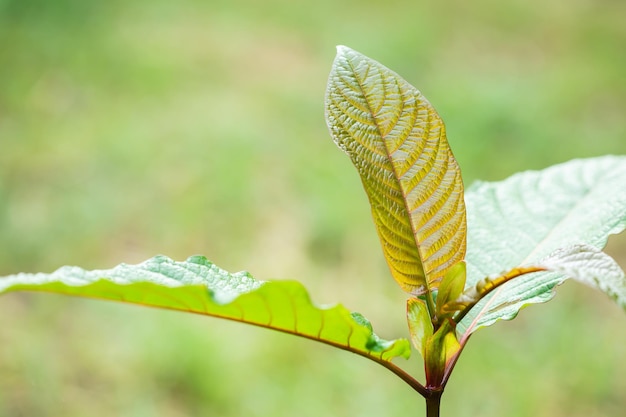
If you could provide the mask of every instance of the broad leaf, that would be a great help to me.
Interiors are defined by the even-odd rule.
[[[329,306],[317,306],[312,303],[308,294],[301,284],[291,281],[257,281],[245,272],[230,274],[200,256],[191,257],[185,262],[176,262],[166,257],[158,256],[137,265],[122,264],[110,270],[86,271],[77,267],[64,267],[50,274],[19,274],[0,278],[0,293],[23,290],[49,292],[119,301],[213,316],[269,328],[315,340],[368,357],[379,362],[387,362],[398,356],[409,357],[410,347],[407,340],[384,341],[373,333],[370,323],[359,314],[350,312],[341,305]]]
[[[605,246],[608,236],[622,231],[626,226],[626,157],[608,156],[597,158],[570,161],[541,171],[531,171],[517,174],[502,182],[474,184],[466,193],[466,199],[468,218],[467,287],[475,286],[481,279],[508,271],[519,266],[540,264],[542,260],[557,250],[583,244],[600,250]],[[472,332],[481,327],[493,324],[498,319],[513,319],[522,307],[529,304],[549,301],[553,296],[553,289],[569,277],[562,272],[549,271],[531,274],[516,278],[498,288],[476,305],[457,327],[462,332]],[[598,276],[589,279],[605,279]]]
[[[387,262],[394,278],[405,291],[418,295],[436,288],[449,269],[465,257],[466,223],[461,174],[447,142],[444,125],[436,111],[421,93],[396,74],[379,63],[343,46],[339,46],[337,56],[333,64],[328,83],[326,99],[326,116],[331,135],[338,146],[348,154],[359,173],[370,202],[374,220]]]

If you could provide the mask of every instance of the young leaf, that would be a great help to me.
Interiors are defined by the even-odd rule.
[[[439,286],[437,297],[437,316],[439,319],[451,316],[452,312],[445,310],[444,307],[448,302],[456,300],[461,294],[464,288],[466,277],[466,266],[465,262],[460,262],[453,267],[453,268],[449,270]]]
[[[426,344],[433,334],[433,327],[427,307],[424,301],[416,298],[411,298],[407,300],[407,320],[412,343],[419,351],[423,358],[426,358],[425,353],[425,348]]]
[[[446,374],[448,365],[454,356],[458,353],[461,348],[460,344],[457,339],[456,333],[454,328],[449,321],[445,321],[441,327],[426,341],[424,354],[425,360],[425,368],[426,378],[428,385],[436,387],[440,386]]]
[[[421,93],[396,74],[379,63],[343,46],[339,47],[329,78],[326,97],[326,119],[332,136],[337,145],[348,154],[359,173],[370,202],[373,217],[386,259],[394,278],[405,291],[418,295],[435,289],[448,270],[465,257],[466,224],[463,189],[460,171],[447,142],[444,125],[436,111]]]
[[[379,362],[388,362],[399,356],[408,358],[410,351],[409,342],[404,339],[389,341],[382,340],[373,333],[370,323],[359,314],[350,312],[341,305],[329,306],[317,306],[312,303],[308,294],[301,284],[291,281],[256,281],[247,272],[229,273],[200,256],[191,257],[185,262],[176,262],[164,256],[157,256],[137,265],[122,264],[110,270],[86,271],[77,267],[63,267],[50,274],[19,274],[0,278],[0,294],[19,290],[51,292],[77,296],[119,301],[213,316],[260,326],[308,338],[359,354]]]
[[[531,171],[517,174],[502,182],[490,183],[478,183],[467,189],[466,198],[468,218],[467,287],[474,286],[483,278],[524,265],[537,264],[556,250],[583,243],[599,250],[605,246],[608,236],[622,231],[626,226],[626,157],[608,156],[588,159],[575,160],[540,171]],[[548,301],[553,297],[553,289],[568,277],[561,272],[548,271],[525,275],[514,279],[498,288],[484,298],[466,315],[457,328],[461,332],[473,332],[479,328],[493,324],[497,320],[514,318],[523,306]]]

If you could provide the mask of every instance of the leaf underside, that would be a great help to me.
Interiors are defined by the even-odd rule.
[[[577,281],[599,290],[610,296],[620,307],[626,309],[626,275],[619,265],[607,254],[589,245],[580,244],[558,250],[546,258],[536,263],[537,265],[562,274]]]
[[[575,160],[540,171],[530,171],[517,174],[501,182],[475,184],[466,191],[468,226],[467,279],[466,288],[474,286],[481,279],[525,265],[542,265],[541,261],[556,251],[583,245],[600,250],[605,246],[609,235],[621,232],[626,226],[626,156],[607,156],[595,158]],[[511,320],[526,305],[548,301],[554,296],[554,288],[572,275],[564,270],[540,272],[521,276],[503,285],[482,300],[466,315],[457,328],[462,333],[472,332],[502,319]],[[586,271],[587,278],[579,280],[590,282],[615,281],[609,270]],[[617,295],[605,290],[616,300]]]
[[[157,256],[137,265],[122,264],[110,270],[86,271],[77,267],[63,267],[51,274],[19,274],[0,278],[0,294],[20,290],[49,292],[118,301],[214,316],[277,330],[315,340],[368,357],[377,361],[389,361],[398,356],[407,358],[410,353],[409,342],[404,339],[386,341],[379,338],[372,332],[371,324],[359,314],[350,312],[341,305],[328,306],[317,306],[312,303],[307,292],[300,283],[293,281],[257,281],[245,272],[230,274],[200,256],[191,257],[185,262],[176,262],[164,256]]]
[[[464,258],[466,241],[466,219],[460,170],[447,143],[444,124],[435,110],[422,94],[399,76],[384,66],[346,47],[340,46],[329,77],[326,98],[326,117],[330,132],[337,145],[348,154],[359,173],[370,202],[374,221],[388,265],[394,278],[404,291],[420,294],[435,289],[448,270]]]

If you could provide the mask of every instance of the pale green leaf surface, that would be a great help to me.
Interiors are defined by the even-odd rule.
[[[447,143],[444,124],[435,110],[422,94],[398,75],[379,63],[347,47],[340,46],[329,77],[326,98],[326,117],[330,132],[337,145],[348,154],[359,173],[370,202],[373,216],[384,254],[394,278],[404,290],[418,295],[436,288],[449,269],[464,258],[465,250],[466,224],[462,182],[458,166]]]
[[[547,257],[556,250],[582,244],[588,245],[599,250],[605,246],[608,236],[622,231],[626,226],[626,156],[607,156],[596,158],[576,160],[554,166],[541,171],[530,171],[517,174],[503,181],[491,183],[479,182],[470,187],[466,193],[468,224],[467,279],[466,288],[473,286],[484,277],[496,275],[522,265],[532,265]],[[548,271],[526,275],[514,279],[498,288],[479,303],[466,315],[457,328],[461,333],[474,331],[502,319],[512,319],[526,305],[548,301],[553,297],[553,289],[568,277],[561,272]]]
[[[558,272],[566,276],[603,292],[610,296],[617,304],[626,309],[626,277],[621,267],[607,254],[591,246],[582,244],[561,249],[556,251],[545,259],[535,263],[535,266],[544,267],[552,271]]]
[[[164,256],[157,256],[137,265],[122,264],[112,269],[87,271],[77,267],[63,267],[51,274],[19,274],[0,278],[0,294],[15,291],[39,291],[119,301],[213,316],[260,326],[312,339],[380,361],[390,361],[397,356],[408,357],[410,353],[409,342],[404,339],[385,341],[375,336],[368,321],[359,314],[350,312],[341,305],[319,306],[313,304],[307,292],[300,283],[292,281],[257,281],[245,272],[229,273],[200,256],[191,257],[185,262],[176,262]]]

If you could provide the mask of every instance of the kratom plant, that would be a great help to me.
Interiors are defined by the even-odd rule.
[[[621,232],[626,226],[626,156],[612,156],[576,160],[539,171],[523,172],[497,183],[478,182],[464,192],[460,169],[448,145],[443,121],[423,95],[391,70],[349,48],[340,46],[331,70],[326,95],[326,119],[333,139],[355,164],[370,202],[374,222],[391,275],[408,296],[406,310],[410,340],[423,359],[426,380],[421,382],[393,362],[397,357],[409,358],[411,348],[408,339],[383,340],[373,333],[371,324],[360,314],[351,312],[340,305],[325,307],[314,305],[303,285],[292,281],[258,281],[245,272],[228,273],[199,255],[180,263],[160,255],[137,265],[122,264],[112,269],[87,271],[77,267],[63,267],[50,274],[17,274],[0,279],[0,292],[39,291],[120,301],[208,315],[256,325],[311,339],[363,356],[390,370],[425,398],[427,417],[439,416],[441,396],[462,351],[475,331],[499,320],[512,320],[523,307],[552,299],[556,287],[570,277],[605,292],[622,307],[626,307],[626,278],[617,263],[602,251],[609,235]]]

